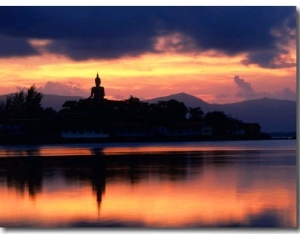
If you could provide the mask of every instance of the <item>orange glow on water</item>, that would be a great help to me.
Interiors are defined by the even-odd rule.
[[[223,186],[220,182],[220,178],[216,170],[210,170],[206,178],[193,181],[189,185],[193,184],[193,189],[187,189],[188,185],[181,183],[177,183],[173,187],[168,183],[158,183],[154,185],[148,186],[137,185],[133,187],[127,186],[121,186],[117,184],[107,188],[107,194],[112,194],[106,197],[106,201],[101,208],[103,213],[101,217],[118,216],[124,213],[128,213],[127,217],[118,217],[121,219],[141,219],[150,226],[177,226],[184,226],[188,223],[204,223],[209,226],[217,225],[219,223],[231,223],[233,220],[238,221],[247,222],[247,218],[252,215],[259,214],[268,208],[278,210],[284,208],[288,208],[291,223],[287,224],[295,226],[296,218],[295,194],[293,190],[283,189],[277,189],[269,185],[264,189],[262,188],[267,184],[257,185],[247,191],[248,196],[236,190],[236,186],[238,178],[235,172],[227,171],[226,176],[232,180],[230,182],[226,180]],[[128,211],[128,207],[137,212],[133,213]],[[145,208],[140,207],[147,203]]]

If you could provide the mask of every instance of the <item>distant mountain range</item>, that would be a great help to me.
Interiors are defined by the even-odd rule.
[[[75,100],[77,101],[81,99],[85,99],[87,97],[73,96],[63,96],[47,94],[43,94],[43,98],[41,103],[44,108],[48,107],[52,107],[54,110],[58,111],[62,109],[62,105],[66,102],[65,101],[71,100]]]
[[[155,103],[159,101],[167,101],[171,99],[174,99],[181,102],[184,102],[187,107],[200,107],[206,113],[212,111],[222,111],[226,114],[239,119],[245,122],[252,123],[259,123],[262,127],[261,131],[266,132],[296,132],[296,101],[281,100],[266,98],[245,101],[236,103],[226,104],[210,104],[197,97],[184,93],[180,93],[171,95],[147,100],[143,100],[150,103]],[[75,100],[84,99],[84,97],[76,96],[61,96],[57,95],[43,94],[42,105],[44,108],[51,107],[57,111],[61,109],[64,102],[68,100]],[[5,100],[6,95],[1,95],[0,99]]]
[[[182,102],[184,102],[187,107],[200,107],[206,113],[212,111],[222,111],[226,114],[239,119],[245,122],[252,123],[259,123],[262,127],[261,131],[266,132],[296,132],[296,101],[284,100],[265,98],[253,100],[249,100],[241,102],[228,104],[210,104],[194,96],[184,93],[179,93],[173,95],[147,100],[146,101],[150,103],[154,103],[160,101],[160,100],[165,101],[172,99]]]

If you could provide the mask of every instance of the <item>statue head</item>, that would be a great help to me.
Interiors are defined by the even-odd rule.
[[[96,86],[100,86],[101,82],[101,80],[98,74],[98,71],[97,73],[97,77],[95,78],[95,82]]]

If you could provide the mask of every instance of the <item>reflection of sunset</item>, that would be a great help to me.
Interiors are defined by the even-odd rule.
[[[91,155],[91,151],[89,149],[83,148],[76,148],[78,147],[72,148],[68,148],[60,147],[54,148],[52,147],[48,148],[44,147],[46,148],[41,148],[40,153],[39,151],[40,155],[45,156],[58,156],[56,155],[65,156],[71,156],[78,155],[82,156]]]
[[[296,191],[294,180],[287,179],[286,171],[279,167],[273,168],[272,175],[276,171],[276,177],[271,178],[268,168],[261,167],[250,175],[251,168],[244,171],[243,167],[239,168],[228,166],[221,168],[206,164],[203,172],[193,179],[176,181],[163,180],[153,174],[148,178],[134,184],[129,184],[122,181],[115,181],[107,182],[100,206],[100,221],[111,220],[116,220],[141,223],[147,226],[156,227],[184,227],[188,225],[211,226],[228,225],[234,222],[246,224],[251,216],[263,215],[265,211],[271,210],[279,214],[282,226],[296,226]],[[33,199],[26,194],[20,200],[20,195],[13,190],[2,187],[0,193],[1,202],[0,207],[2,211],[0,218],[1,222],[6,223],[14,222],[14,220],[36,220],[37,223],[45,225],[62,225],[66,223],[82,220],[93,222],[97,221],[98,214],[96,198],[92,191],[91,187],[86,184],[71,183],[52,192],[41,192]],[[295,166],[287,170],[293,171]],[[295,172],[289,173],[292,177]]]
[[[151,180],[151,187],[137,185],[133,188],[127,187],[120,188],[118,184],[108,187],[106,193],[111,195],[106,197],[105,202],[102,207],[103,211],[102,217],[106,217],[106,210],[108,214],[107,217],[112,216],[116,216],[121,219],[131,219],[135,220],[142,216],[142,221],[145,222],[150,226],[184,226],[188,224],[201,224],[210,226],[221,224],[229,224],[234,221],[245,222],[249,214],[256,215],[269,208],[278,210],[285,209],[289,210],[290,220],[293,223],[287,223],[284,225],[295,225],[296,217],[295,192],[292,184],[289,189],[285,187],[284,183],[275,185],[275,187],[266,180],[262,185],[255,185],[246,192],[252,196],[242,194],[235,189],[239,178],[235,171],[226,170],[225,174],[219,172],[215,169],[211,169],[205,173],[206,177],[197,179],[190,182],[178,183],[172,187],[167,183],[162,182],[153,186]],[[119,214],[128,213],[128,206],[137,213],[130,213],[128,217],[119,217]],[[138,207],[143,206],[146,204],[145,208],[135,209]]]
[[[67,186],[65,190],[60,191],[53,194],[47,193],[38,194],[33,201],[27,194],[21,200],[18,195],[12,190],[1,189],[1,197],[2,201],[7,201],[0,204],[3,217],[0,218],[2,222],[15,222],[13,220],[33,222],[30,220],[35,220],[34,225],[50,225],[57,224],[84,218],[93,219],[97,216],[97,207],[95,199],[91,194],[91,188],[86,186],[77,190]]]

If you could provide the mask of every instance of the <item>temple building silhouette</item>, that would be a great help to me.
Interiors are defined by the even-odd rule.
[[[100,101],[104,99],[105,94],[104,87],[100,86],[101,82],[101,80],[98,74],[98,71],[97,73],[97,77],[96,75],[95,82],[96,86],[92,87],[91,90],[91,94],[89,98],[89,99],[92,98],[95,100]]]
[[[200,117],[198,120],[185,118],[188,110],[184,103],[173,100],[165,101],[154,104],[141,101],[137,98],[130,96],[130,98],[123,100],[110,100],[105,98],[105,89],[101,84],[101,80],[97,71],[95,82],[95,86],[91,87],[91,93],[89,97],[76,101],[67,101],[62,105],[63,109],[58,114],[57,122],[59,123],[62,139],[76,142],[81,140],[92,141],[123,141],[146,141],[153,140],[157,141],[172,140],[230,139],[260,138],[260,125],[256,123],[245,123],[238,121],[224,127],[220,130],[210,122]]]
[[[91,87],[91,92],[90,96],[86,99],[82,99],[78,101],[66,101],[62,106],[63,108],[72,109],[70,108],[75,108],[79,106],[90,106],[88,107],[96,106],[104,103],[102,102],[107,99],[103,98],[105,97],[105,90],[103,86],[101,86],[101,80],[99,76],[98,71],[95,80],[95,86],[93,87]]]

